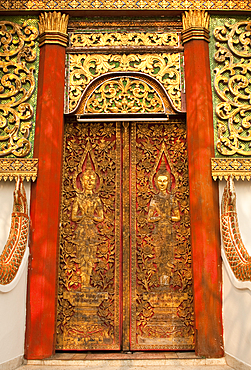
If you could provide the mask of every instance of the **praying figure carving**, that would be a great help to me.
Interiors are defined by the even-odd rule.
[[[97,246],[100,242],[96,223],[101,222],[104,220],[103,208],[102,203],[98,195],[94,193],[97,181],[97,175],[93,169],[90,162],[88,161],[89,157],[88,156],[86,168],[81,178],[82,192],[78,192],[73,204],[71,219],[77,223],[76,236],[76,242],[78,245],[78,253],[82,286],[89,286],[92,269],[96,259]]]
[[[172,262],[173,260],[173,249],[175,238],[173,226],[173,222],[178,222],[180,219],[180,214],[178,204],[171,194],[171,178],[170,174],[167,170],[165,164],[163,163],[157,173],[155,179],[156,186],[158,190],[157,194],[153,196],[150,203],[147,220],[150,223],[155,223],[155,227],[153,231],[153,242],[155,249],[155,255],[158,262],[158,272],[160,283],[160,285],[169,285],[173,266]]]

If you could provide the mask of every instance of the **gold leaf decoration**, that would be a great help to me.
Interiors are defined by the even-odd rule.
[[[250,78],[251,70],[251,63],[250,58],[251,54],[250,43],[250,34],[251,22],[243,21],[233,24],[227,23],[223,26],[214,28],[214,35],[216,42],[215,46],[217,50],[214,57],[218,65],[215,69],[214,88],[220,102],[216,105],[216,111],[218,135],[216,148],[219,154],[229,156],[234,155],[247,156],[251,156],[251,82]]]
[[[168,46],[179,47],[179,37],[178,33],[169,32],[161,33],[139,33],[131,32],[125,33],[112,32],[108,33],[93,33],[89,34],[83,33],[75,33],[71,34],[70,39],[70,47],[86,47],[109,46],[117,46],[121,45],[126,46]]]
[[[147,10],[160,10],[165,11],[172,10],[176,11],[178,10],[183,11],[189,9],[220,10],[234,10],[239,9],[243,11],[251,9],[250,2],[247,0],[233,0],[226,2],[216,0],[206,1],[191,0],[189,1],[178,0],[171,2],[164,0],[161,1],[157,0],[105,0],[107,1],[101,0],[77,0],[46,1],[36,0],[14,0],[12,1],[2,1],[0,4],[0,10],[6,11],[9,10],[22,10],[26,11],[31,10],[46,10],[44,11],[53,10],[68,10],[72,11],[91,10],[100,10],[105,9],[109,10],[113,9],[118,12],[128,10],[136,10],[137,12]]]
[[[183,13],[182,16],[183,30],[188,30],[186,29],[197,27],[209,29],[209,14],[203,10],[190,10]]]
[[[0,157],[11,155],[18,157],[25,157],[31,152],[31,142],[29,139],[30,131],[32,126],[33,108],[29,101],[35,89],[34,66],[28,67],[27,63],[31,63],[36,60],[35,41],[38,35],[37,27],[25,24],[21,25],[8,21],[0,21],[0,120]]]
[[[64,147],[65,151],[63,173],[61,217],[58,310],[57,349],[119,349],[119,244],[120,240],[119,199],[119,173],[120,133],[118,125],[109,123],[98,124],[98,123],[81,124],[70,122],[66,124]],[[88,181],[93,181],[91,185]]]
[[[67,27],[68,23],[69,15],[63,14],[54,11],[53,13],[49,12],[50,13],[42,13],[39,17],[39,30],[41,34],[45,32],[55,31],[58,32],[62,33],[67,34]]]
[[[136,79],[125,77],[118,79],[109,80],[95,90],[87,100],[84,113],[147,113],[151,112],[153,113],[160,112],[165,113],[165,108],[160,97],[153,88],[143,81]]]
[[[251,159],[249,158],[242,158],[229,157],[225,158],[212,158],[211,161],[211,165],[212,175],[214,180],[217,180],[217,178],[220,180],[224,179],[227,180],[229,176],[231,176],[237,180],[241,179],[243,180],[247,179],[249,181],[251,177]]]
[[[169,54],[163,53],[161,54],[131,54],[127,55],[111,54],[107,55],[95,54],[74,54],[69,56],[70,60],[69,71],[69,111],[72,112],[77,106],[84,90],[93,79],[105,73],[112,72],[130,71],[135,72],[142,72],[151,76],[158,80],[163,85],[167,92],[173,105],[176,110],[181,110],[181,100],[180,77],[180,53],[171,53]]]
[[[0,180],[4,180],[5,181],[10,180],[11,182],[14,178],[16,181],[19,176],[22,180],[26,179],[28,181],[33,180],[31,181],[35,181],[37,177],[38,167],[38,159],[36,158],[23,158],[19,159],[15,158],[0,158]]]
[[[131,283],[132,287],[131,304],[132,329],[131,336],[131,347],[135,350],[152,349],[194,349],[194,321],[193,305],[190,230],[189,198],[186,135],[186,127],[183,122],[169,121],[168,124],[145,123],[137,124],[133,123],[131,138],[133,144],[130,153],[132,160],[132,203],[131,207],[133,227],[131,231],[132,254],[131,261],[132,266]],[[168,187],[164,192],[157,183],[159,178],[168,180]]]

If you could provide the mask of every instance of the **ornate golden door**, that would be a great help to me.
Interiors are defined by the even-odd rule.
[[[185,123],[180,119],[163,122],[108,122],[78,123],[74,121],[66,123],[65,134],[62,191],[62,211],[61,222],[58,307],[57,349],[74,350],[159,350],[194,349],[193,322],[193,307],[190,236],[189,197]]]

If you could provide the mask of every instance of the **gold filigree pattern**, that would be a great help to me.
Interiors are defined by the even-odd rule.
[[[229,264],[236,278],[241,281],[251,281],[251,257],[243,244],[239,229],[238,220],[236,209],[236,196],[233,179],[229,176],[226,187],[225,187],[222,199],[221,210],[222,211],[221,218],[221,224],[222,238],[224,250],[226,256]]]
[[[119,245],[120,236],[119,205],[120,196],[118,187],[120,182],[119,166],[120,154],[120,134],[119,125],[107,123],[82,124],[68,123],[65,130],[65,147],[62,199],[59,276],[58,314],[57,349],[120,349],[119,336]]]
[[[241,179],[243,180],[247,179],[249,181],[251,177],[251,159],[247,158],[212,158],[211,161],[211,166],[213,179],[216,181],[218,177],[220,180],[224,179],[226,180],[231,176],[237,180]]]
[[[134,78],[124,77],[124,78],[109,80],[104,83],[95,90],[88,99],[83,113],[153,113],[160,112],[165,113],[165,108],[160,97],[152,87],[143,81]]]
[[[221,155],[231,156],[236,154],[242,156],[250,156],[251,152],[250,148],[251,142],[251,115],[250,92],[250,81],[251,65],[250,58],[251,54],[250,45],[250,32],[251,22],[247,21],[243,21],[233,24],[227,23],[223,26],[214,28],[215,46],[217,50],[214,56],[217,66],[215,69],[214,88],[220,102],[216,105],[216,111],[218,134],[216,149]]]
[[[25,157],[31,152],[31,144],[29,137],[32,124],[31,120],[33,116],[33,106],[28,102],[34,92],[35,86],[34,72],[35,68],[33,64],[30,68],[28,65],[36,60],[35,41],[38,35],[37,27],[29,26],[25,23],[21,25],[8,21],[0,21],[0,33],[1,37],[0,42],[0,138],[0,157],[11,155],[18,157]]]
[[[28,237],[29,225],[29,220],[26,196],[24,187],[21,179],[17,180],[15,189],[14,194],[14,199],[10,233],[6,244],[0,256],[0,284],[6,285],[12,282],[16,275],[18,271],[20,266],[26,249]]]
[[[70,35],[70,47],[85,47],[114,46],[166,46],[179,47],[179,37],[178,33],[167,32],[165,33],[149,33],[151,32],[143,33],[139,33],[131,32],[125,33],[112,32],[108,33],[93,33],[89,34],[83,33],[74,33]]]
[[[40,0],[14,0],[12,1],[2,1],[0,4],[0,10],[5,11],[26,10],[24,11],[33,10],[47,11],[50,10],[66,10],[71,11],[113,9],[117,11],[130,10],[135,10],[139,11],[144,10],[186,10],[190,9],[209,10],[236,10],[249,11],[251,8],[249,0],[234,0],[223,2],[218,0],[204,1],[192,0],[188,1],[180,0],[169,2],[165,0],[160,1],[158,0],[114,0],[105,0],[107,1],[99,0],[94,1],[92,0],[69,0],[53,1],[53,0],[45,2]]]
[[[132,197],[131,201],[132,217],[132,283],[132,321],[131,348],[135,350],[148,349],[190,349],[194,347],[192,278],[190,233],[189,198],[186,140],[186,128],[183,122],[174,122],[166,124],[133,124],[132,133],[132,141],[133,145],[131,149],[132,163]]]
[[[142,72],[151,76],[158,80],[166,90],[175,109],[179,111],[181,107],[180,70],[180,53],[173,53],[167,54],[163,53],[161,54],[131,54],[127,55],[111,54],[107,55],[95,54],[75,54],[69,56],[69,111],[72,112],[77,106],[84,90],[93,79],[107,72],[119,72],[123,71]]]
[[[34,158],[26,159],[19,159],[3,158],[5,159],[0,159],[0,180],[4,180],[5,181],[10,180],[11,182],[14,178],[16,181],[19,176],[22,180],[26,179],[28,181],[33,180],[31,181],[35,181],[37,177],[38,167],[38,159]]]
[[[34,41],[38,35],[38,30],[33,26],[21,25],[6,21],[1,21],[0,23],[2,38],[1,37],[0,56],[3,58],[0,62],[0,75],[1,79],[0,94],[0,110],[2,114],[0,117],[0,156],[6,156],[12,154],[18,157],[23,157],[29,154],[31,147],[31,143],[29,139],[30,130],[32,125],[31,119],[33,115],[33,106],[27,102],[34,92],[35,84],[35,80],[33,74],[34,70],[34,66],[27,68],[27,63],[35,62],[36,56],[34,48],[35,44]]]

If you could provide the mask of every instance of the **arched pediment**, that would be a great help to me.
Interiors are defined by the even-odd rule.
[[[78,106],[73,113],[77,115],[90,114],[141,114],[151,113],[174,114],[175,112],[172,102],[166,91],[157,80],[142,73],[127,73],[107,73],[96,79],[89,84],[83,93]]]

